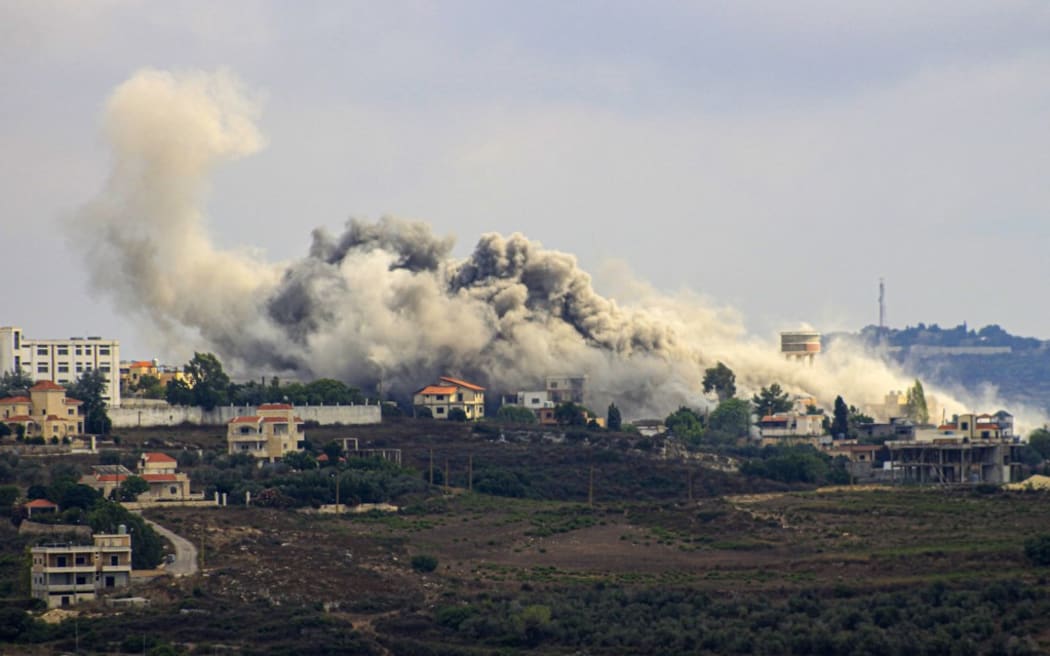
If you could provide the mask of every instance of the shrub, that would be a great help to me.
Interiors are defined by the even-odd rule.
[[[1050,534],[1042,534],[1028,539],[1024,542],[1024,551],[1026,558],[1035,565],[1040,566],[1045,566],[1050,565]]]
[[[434,571],[438,565],[438,559],[434,556],[427,554],[421,554],[414,556],[411,560],[411,565],[414,570],[425,573]]]

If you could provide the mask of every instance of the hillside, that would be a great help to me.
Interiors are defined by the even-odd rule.
[[[197,463],[187,467],[199,485],[216,473],[215,486],[264,485],[249,508],[232,488],[229,508],[155,508],[145,514],[199,545],[203,568],[198,575],[144,582],[133,591],[151,603],[134,609],[81,604],[77,620],[49,625],[21,614],[28,579],[21,553],[29,539],[4,522],[0,529],[6,559],[0,560],[0,586],[8,606],[0,642],[19,653],[271,654],[433,654],[472,656],[507,654],[698,654],[1045,653],[1050,647],[1050,595],[1044,586],[1050,569],[1033,564],[1024,547],[1046,530],[1050,509],[1042,493],[1002,492],[984,488],[821,488],[786,484],[707,467],[698,458],[662,458],[658,444],[626,434],[576,434],[403,419],[353,430],[367,445],[401,449],[407,467],[349,463],[342,473],[344,495],[359,480],[381,493],[398,480],[416,482],[390,498],[403,508],[398,514],[321,514],[310,504],[294,503],[304,490],[331,504],[332,469],[294,472],[287,465],[259,467],[223,455],[221,435],[213,429],[128,431],[117,455],[133,458],[140,448],[165,448]],[[450,485],[427,483],[432,449],[438,472],[448,471]],[[346,428],[330,427],[310,434],[319,444],[345,435]],[[19,460],[8,473],[26,484],[29,465]],[[55,472],[74,462],[56,457],[46,464]],[[473,463],[473,483],[466,481],[467,463]]]
[[[920,324],[902,329],[887,328],[881,331],[877,326],[867,326],[858,333],[832,333],[825,336],[825,348],[830,350],[843,341],[859,345],[896,363],[922,380],[945,388],[960,388],[977,392],[988,386],[995,386],[1005,401],[1021,403],[1050,411],[1050,343],[1035,338],[1016,336],[993,324],[974,330],[964,324],[951,328],[942,328],[935,324]]]

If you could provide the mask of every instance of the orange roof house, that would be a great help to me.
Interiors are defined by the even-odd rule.
[[[58,511],[59,507],[58,505],[46,499],[34,499],[25,504],[24,507],[26,509],[27,517],[31,518],[34,514],[53,513]]]
[[[431,416],[436,419],[446,419],[453,410],[462,410],[468,420],[476,420],[484,417],[484,387],[464,380],[448,376],[441,376],[438,383],[425,386],[416,392],[413,397],[413,403],[418,412],[423,409],[429,410]]]
[[[12,427],[20,426],[25,437],[41,437],[55,440],[72,437],[83,433],[83,419],[80,414],[81,401],[66,397],[66,388],[48,380],[40,380],[29,389],[29,396],[20,395],[0,399],[0,421]]]
[[[302,427],[305,422],[302,418],[296,415],[293,405],[281,403],[259,405],[256,415],[234,417],[228,423],[227,443],[229,454],[245,453],[257,458],[275,462],[291,452],[302,448],[305,437]]]

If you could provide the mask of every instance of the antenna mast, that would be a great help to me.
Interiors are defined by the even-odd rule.
[[[885,331],[885,297],[884,280],[880,276],[879,283],[879,294],[878,298],[879,308],[879,334],[882,335]]]

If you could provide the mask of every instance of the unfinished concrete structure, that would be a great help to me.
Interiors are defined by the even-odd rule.
[[[47,603],[48,608],[65,607],[84,601],[94,600],[102,593],[113,589],[127,587],[130,583],[132,556],[131,538],[124,525],[120,525],[117,534],[94,534],[92,545],[52,544],[32,548],[31,589],[32,596]]]
[[[887,441],[886,446],[890,451],[890,459],[892,463],[891,481],[937,484],[988,483],[998,484],[1011,482],[1020,479],[1020,467],[1018,452],[1022,445],[1012,440],[994,439],[977,439],[945,437],[926,441]]]

